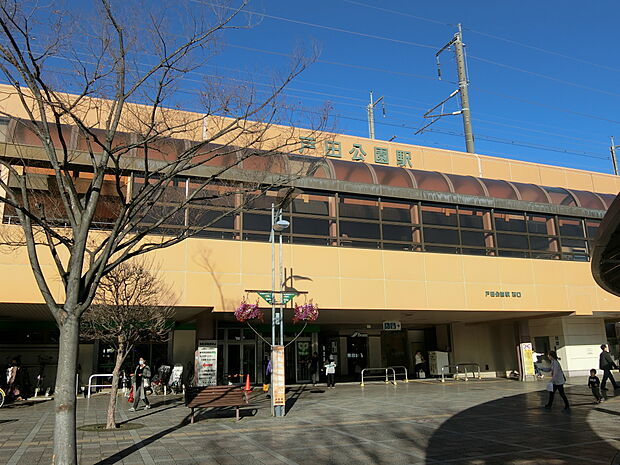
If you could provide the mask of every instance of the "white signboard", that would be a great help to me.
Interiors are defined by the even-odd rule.
[[[383,330],[386,331],[400,331],[401,329],[401,322],[399,321],[384,321],[383,324]]]
[[[197,386],[213,386],[217,384],[217,341],[213,340],[199,340],[199,343],[197,353]]]

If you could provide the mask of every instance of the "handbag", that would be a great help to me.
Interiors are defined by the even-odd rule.
[[[552,382],[548,382],[546,388],[547,391],[549,392],[553,392],[554,390],[554,384]]]
[[[133,386],[130,390],[128,400],[129,403],[133,403],[134,401],[134,391]]]

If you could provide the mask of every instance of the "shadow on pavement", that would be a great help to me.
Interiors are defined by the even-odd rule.
[[[449,418],[439,426],[429,439],[426,449],[426,464],[435,464],[447,459],[456,464],[486,465],[497,464],[513,465],[546,464],[552,465],[595,463],[611,463],[618,450],[602,438],[590,425],[587,418],[593,411],[620,416],[618,411],[594,406],[593,402],[583,403],[572,403],[570,412],[563,412],[561,399],[557,399],[550,412],[542,407],[547,397],[545,390],[501,398],[472,407]],[[583,395],[568,388],[567,393],[570,401]],[[607,429],[601,425],[601,432]]]

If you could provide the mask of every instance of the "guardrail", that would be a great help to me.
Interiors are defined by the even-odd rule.
[[[475,363],[471,362],[473,363],[461,363],[456,365],[457,369],[457,374],[458,372],[458,367],[463,367],[464,372],[465,376],[465,381],[468,381],[467,370],[467,366],[473,367],[477,367],[477,370],[472,370],[472,377],[475,379],[481,379],[481,372],[479,363]],[[477,371],[477,377],[476,375],[475,371]]]
[[[400,370],[402,369],[404,373],[404,382],[407,383],[409,382],[408,375],[408,371],[406,367],[407,366],[391,366],[387,368],[391,368],[394,370],[398,369]]]
[[[87,390],[87,398],[90,398],[91,394],[91,388],[96,387],[112,387],[112,384],[92,384],[92,382],[93,378],[102,377],[106,378],[110,378],[114,375],[110,374],[94,374],[89,377],[89,378]]]
[[[454,368],[456,372],[455,375],[456,377],[458,374],[458,366],[456,365],[445,365],[441,367],[441,380],[440,380],[443,384],[445,381],[445,370],[447,367],[448,371],[450,368]]]
[[[392,383],[396,386],[396,376],[395,371],[393,367],[388,367],[386,368],[366,368],[361,371],[361,381],[360,386],[364,387],[364,381],[365,375],[364,377],[365,372],[379,371],[384,372],[384,375],[366,375],[366,378],[378,378],[385,379],[385,384],[389,383],[389,373],[391,370],[392,376]]]
[[[453,365],[444,365],[441,369],[441,383],[445,382],[445,369],[455,368],[454,379],[458,381],[460,373],[459,368],[463,368],[464,380],[467,381],[469,380],[467,368],[468,366],[473,367],[477,367],[477,370],[471,372],[474,379],[481,379],[481,375],[480,366],[478,363],[461,363]],[[475,372],[475,371],[477,371],[477,377]]]

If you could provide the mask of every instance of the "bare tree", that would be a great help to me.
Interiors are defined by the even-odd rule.
[[[115,353],[115,362],[112,374],[112,387],[107,412],[106,429],[113,429],[117,427],[115,415],[121,367],[127,356],[136,344],[142,342],[161,342],[167,339],[169,332],[169,322],[174,317],[173,296],[168,286],[154,272],[151,264],[143,259],[135,259],[128,262],[124,262],[101,278],[93,305],[84,313],[81,324],[81,333],[84,338],[99,341],[111,346]]]
[[[4,242],[26,247],[36,282],[61,331],[55,397],[54,464],[77,464],[75,376],[80,323],[83,313],[91,306],[102,278],[131,258],[175,244],[198,233],[257,198],[268,189],[289,184],[293,178],[315,168],[303,162],[292,164],[278,156],[298,147],[300,133],[290,123],[300,122],[300,113],[283,101],[283,90],[313,59],[294,52],[289,69],[265,91],[235,80],[235,86],[206,76],[203,65],[224,49],[221,44],[223,34],[248,25],[242,21],[244,2],[238,7],[199,1],[156,2],[97,0],[70,3],[74,10],[27,0],[0,0],[0,72],[8,86],[0,87],[0,113],[11,120],[7,136],[13,143],[0,158],[0,201],[16,218],[19,233]],[[189,104],[201,106],[197,114],[174,110]],[[325,118],[321,115],[305,125],[321,130]],[[304,133],[308,141],[321,137],[314,131]],[[251,165],[260,167],[249,176],[246,167]],[[63,294],[53,292],[60,280]],[[43,265],[53,262],[54,272]]]

